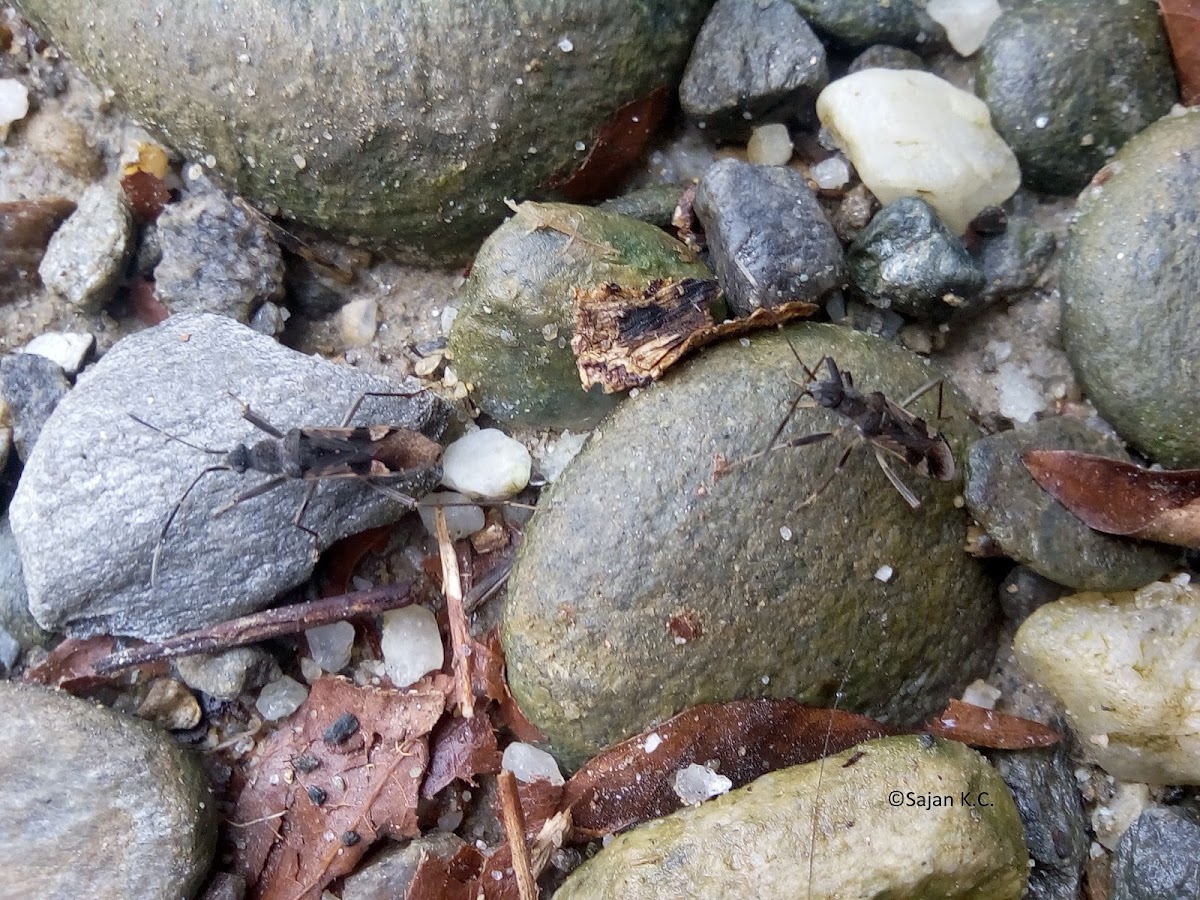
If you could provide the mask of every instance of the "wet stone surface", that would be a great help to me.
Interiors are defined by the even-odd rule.
[[[20,460],[27,461],[48,419],[57,405],[71,388],[60,366],[46,358],[35,354],[16,353],[0,358],[0,399],[7,407],[7,419],[11,423],[13,443]]]
[[[730,159],[717,162],[705,172],[696,194],[695,211],[704,226],[715,269],[731,311],[744,316],[756,309],[798,300],[819,301],[843,283],[843,250],[821,207],[800,173],[789,168],[757,166]]]
[[[1168,44],[1156,3],[1144,0],[1097,4],[1083,0],[1044,0],[1006,11],[991,27],[979,57],[978,92],[989,108],[995,127],[1018,156],[1026,185],[1052,194],[1076,193],[1127,140],[1169,110],[1178,97]]]
[[[943,30],[924,12],[924,4],[918,0],[894,0],[885,4],[874,0],[789,0],[813,27],[835,39],[839,43],[852,46],[865,46],[878,43],[886,43],[904,46],[920,46],[928,43],[941,34]]]
[[[270,476],[214,473],[202,479],[181,506],[162,545],[157,581],[151,585],[151,564],[165,520],[188,485],[212,459],[131,419],[131,413],[170,433],[203,446],[223,449],[265,437],[241,417],[240,400],[278,428],[337,425],[353,401],[365,390],[395,391],[396,385],[298,354],[222,316],[178,316],[120,342],[85,374],[47,424],[21,478],[10,512],[34,616],[47,628],[85,634],[108,632],[158,638],[257,610],[310,575],[314,562],[312,537],[292,524],[306,487],[295,481],[235,506],[216,520],[212,511]],[[320,486],[306,510],[305,524],[319,531],[319,549],[348,534],[400,518],[403,506],[361,485],[343,480]],[[354,422],[380,422],[439,434],[446,421],[446,406],[426,393],[410,398],[374,398],[364,404]],[[433,468],[393,486],[420,494],[436,485],[441,469]]]
[[[1200,870],[1195,863],[1200,857],[1200,812],[1193,803],[1183,807],[1153,808],[1143,812],[1122,837],[1113,859],[1111,899],[1116,900],[1160,900],[1164,898],[1187,898],[1200,894]]]
[[[292,2],[245,0],[233,6],[169,7],[147,0],[100,8],[90,1],[23,0],[20,7],[123,105],[194,159],[206,159],[247,198],[276,205],[290,218],[346,235],[356,234],[390,243],[411,262],[463,262],[506,213],[504,198],[546,193],[547,183],[566,180],[587,157],[601,125],[623,105],[676,83],[711,0],[633,0],[569,6],[537,0],[467,6],[445,0],[384,0],[369,7],[336,0],[297,15]],[[240,35],[237,41],[212,40],[214,33]],[[214,89],[209,73],[219,73],[221,89]]]
[[[1200,110],[1162,119],[1129,142],[1111,163],[1111,178],[1081,193],[1077,217],[1065,245],[1062,263],[1063,342],[1080,383],[1091,402],[1119,434],[1155,462],[1174,467],[1200,466],[1200,393],[1196,389],[1195,359],[1200,359],[1200,304],[1195,303],[1195,286],[1200,280],[1200,241],[1196,237],[1200,214],[1200,193],[1194,190],[1200,153]]]
[[[1117,443],[1073,420],[1054,417],[1020,429],[989,436],[975,443],[967,454],[965,496],[968,510],[1008,555],[1054,582],[1081,590],[1122,590],[1140,587],[1168,573],[1179,555],[1161,545],[1101,534],[1088,528],[1035,482],[1020,459],[1027,449],[1066,449],[1128,459]]]
[[[216,833],[216,805],[197,762],[163,733],[142,722],[67,695],[39,687],[0,683],[0,770],[17,774],[0,793],[0,858],[6,892],[23,897],[122,896],[162,900],[191,896],[201,883],[213,855]]]
[[[922,200],[907,197],[885,206],[856,239],[847,256],[847,270],[854,285],[876,305],[893,309],[902,315],[920,321],[945,322],[984,287],[985,274],[967,252],[961,241],[943,225],[932,208]]]
[[[800,326],[715,348],[618,408],[550,488],[529,525],[510,583],[502,632],[510,683],[523,711],[544,731],[559,759],[574,767],[598,749],[696,703],[750,696],[794,697],[823,706],[844,686],[842,706],[905,721],[935,710],[991,659],[995,589],[976,562],[962,553],[966,522],[953,503],[959,484],[926,481],[899,464],[897,473],[924,503],[914,512],[892,487],[867,447],[856,448],[832,487],[807,507],[801,505],[842,455],[852,435],[775,453],[714,480],[717,454],[732,462],[765,447],[794,397],[798,367],[787,340],[810,367],[826,354],[854,373],[855,385],[905,397],[934,374],[919,358],[843,327]],[[946,390],[944,432],[958,453],[974,436],[960,396]],[[826,410],[800,409],[784,438],[841,427],[846,421]],[[928,394],[913,408],[933,418],[937,400]],[[895,570],[887,582],[875,577],[884,564]]]
[[[825,48],[788,0],[718,0],[697,39],[680,87],[680,102],[685,113],[715,138],[743,141],[750,137],[752,125],[763,122],[789,122],[797,118],[813,120],[816,96],[828,81]],[[767,60],[766,65],[745,65],[749,59]]]

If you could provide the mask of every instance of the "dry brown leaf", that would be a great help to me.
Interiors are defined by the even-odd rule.
[[[539,865],[534,867],[535,877],[539,874],[549,854],[537,853],[538,840],[547,824],[556,820],[565,804],[563,786],[552,785],[548,780],[539,779],[531,783],[517,783],[517,794],[524,819],[527,842],[534,845],[535,855],[541,857]],[[506,841],[487,858],[476,883],[476,896],[481,896],[487,900],[519,900],[520,894],[513,870],[511,848]],[[565,832],[560,830],[556,835],[560,846]]]
[[[422,787],[422,796],[429,799],[454,781],[459,780],[475,785],[475,776],[481,774],[493,774],[500,771],[501,756],[493,728],[487,716],[476,715],[471,718],[447,718],[435,729],[431,738],[430,760],[426,779]]]
[[[1200,470],[1154,471],[1114,459],[1071,451],[1049,450],[1028,450],[1023,457],[1024,463],[1038,484],[1089,527],[1100,532],[1200,549]]]
[[[819,307],[804,300],[756,310],[749,316],[716,324],[710,308],[721,292],[716,280],[688,278],[673,281],[656,279],[640,291],[609,282],[587,290],[576,290],[574,332],[571,343],[584,389],[600,385],[606,394],[646,386],[661,377],[667,369],[687,353],[718,340],[812,315]]]
[[[316,900],[327,883],[352,871],[371,845],[381,837],[403,838],[418,835],[417,806],[428,759],[427,737],[445,709],[445,693],[422,682],[407,691],[357,686],[347,679],[328,677],[316,681],[307,700],[266,742],[238,798],[232,824],[238,831],[236,869],[253,887],[250,896],[262,900]]]
[[[112,636],[96,636],[91,638],[64,640],[51,650],[45,658],[25,672],[23,676],[23,681],[60,688],[72,694],[85,694],[97,687],[112,682],[113,674],[101,674],[96,666],[113,652],[116,642]],[[154,667],[147,667],[146,674],[159,675],[164,674],[168,667],[161,663]]]
[[[483,857],[474,846],[467,844],[457,850],[453,856],[446,858],[427,854],[419,862],[404,896],[404,900],[474,900],[473,885],[483,865]]]
[[[683,806],[672,785],[676,772],[692,763],[711,766],[738,787],[779,768],[813,761],[868,740],[899,733],[897,729],[856,713],[808,707],[787,699],[755,699],[697,706],[648,731],[609,748],[590,761],[567,782],[563,806],[572,809],[575,839],[591,840],[673,812]]]
[[[1159,0],[1164,23],[1170,42],[1180,86],[1183,103],[1189,106],[1200,103],[1200,0]]]
[[[1053,746],[1061,740],[1061,735],[1045,725],[1031,720],[999,713],[952,698],[943,714],[926,723],[923,730],[930,735],[967,744],[979,749],[1018,750]]]

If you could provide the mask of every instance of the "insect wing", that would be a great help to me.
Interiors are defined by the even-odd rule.
[[[886,401],[887,415],[896,427],[881,429],[881,433],[870,438],[872,444],[884,452],[900,460],[922,476],[941,481],[953,480],[956,470],[953,453],[946,439],[923,419],[891,401]]]

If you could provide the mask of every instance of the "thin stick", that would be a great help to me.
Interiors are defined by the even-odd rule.
[[[129,667],[159,660],[235,648],[364,615],[372,615],[409,605],[417,599],[413,582],[406,581],[314,601],[281,607],[245,616],[183,634],[165,641],[113,653],[99,661],[94,668],[98,675],[108,675]]]
[[[470,668],[470,638],[464,605],[457,554],[448,532],[444,508],[435,508],[435,525],[443,576],[443,591],[446,601],[452,644],[454,673],[457,680],[460,698],[460,713],[465,718],[472,718],[474,713],[472,682]]]
[[[502,818],[511,852],[514,875],[517,883],[520,900],[536,900],[539,894],[538,887],[531,868],[528,845],[526,839],[524,815],[517,792],[516,779],[511,771],[503,770],[498,774],[498,791],[501,803]]]

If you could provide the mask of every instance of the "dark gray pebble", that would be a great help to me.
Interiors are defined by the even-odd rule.
[[[1024,565],[1016,565],[1001,582],[998,592],[998,599],[1007,619],[1014,623],[1020,623],[1039,607],[1060,598],[1068,589],[1061,585],[1046,578]]]
[[[968,253],[962,242],[941,222],[933,208],[921,199],[904,198],[885,206],[855,240],[847,255],[847,269],[852,282],[873,304],[919,321],[944,323],[984,287],[984,272]]]
[[[799,117],[813,120],[816,97],[828,82],[825,48],[788,0],[717,0],[696,41],[679,89],[680,103],[685,113],[715,139],[743,141],[750,136],[753,125],[765,122],[791,123]]]
[[[0,358],[0,398],[7,406],[17,455],[23,462],[27,461],[46,422],[57,405],[70,389],[71,385],[60,366],[48,359],[36,354],[15,353]]]
[[[732,311],[743,316],[760,307],[771,307],[797,300],[821,301],[827,294],[843,285],[843,248],[819,203],[800,173],[790,168],[759,166],[726,158],[712,165],[701,179],[695,201],[695,212],[704,226],[717,275]]]
[[[1025,186],[1050,193],[1070,195],[1082,189],[1101,166],[1131,137],[1167,112],[1178,96],[1170,52],[1157,5],[1153,0],[1096,3],[1091,0],[1043,0],[1006,11],[991,27],[980,53],[976,89],[991,111],[992,124],[1018,157]]]
[[[920,46],[944,35],[944,31],[924,11],[925,3],[920,0],[819,0],[789,0],[813,27],[835,39],[836,43],[857,47],[881,43],[909,46]]]
[[[1090,844],[1084,813],[1074,775],[1074,767],[1062,746],[1055,749],[991,753],[991,760],[1012,793],[1023,824],[1026,846],[1033,863],[1025,895],[1028,900],[1078,900],[1083,868]]]
[[[1200,814],[1193,803],[1187,806],[1151,808],[1142,813],[1121,838],[1112,861],[1111,900],[1188,900],[1200,896]]]

